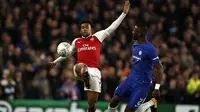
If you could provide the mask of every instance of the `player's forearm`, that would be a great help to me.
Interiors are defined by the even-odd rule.
[[[105,30],[108,35],[110,34],[117,29],[122,22],[126,16],[126,13],[123,12],[117,19],[118,20],[116,20],[106,29]]]
[[[62,56],[59,57],[55,60],[52,62],[57,63],[58,63],[65,60],[66,59],[68,58],[66,57],[60,57]]]
[[[163,79],[164,71],[163,67],[161,63],[159,63],[154,66],[155,67],[153,71],[154,71],[155,75],[156,81],[155,89],[159,89],[162,79]]]
[[[160,69],[156,69],[156,83],[159,84],[161,83],[164,72],[163,73],[163,68],[158,68]]]

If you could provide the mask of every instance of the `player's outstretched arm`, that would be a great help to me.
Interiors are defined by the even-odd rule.
[[[155,97],[158,101],[159,100],[160,94],[159,90],[160,86],[164,73],[163,67],[160,61],[158,64],[157,62],[154,66],[154,71],[156,78],[155,76],[156,80],[156,83],[155,88],[152,94],[154,98]]]
[[[73,51],[71,51],[69,55],[66,57],[59,56],[59,57],[52,62],[49,62],[49,65],[52,67],[56,66],[56,64],[61,62],[65,60],[74,53],[71,52]]]
[[[72,43],[68,50],[69,50],[69,53],[71,53],[66,56],[68,57],[65,57],[61,56],[56,59],[52,62],[49,62],[49,65],[52,67],[56,66],[56,64],[61,62],[65,60],[69,57],[73,55],[75,52],[75,41],[78,39],[75,39]]]
[[[130,4],[129,0],[125,0],[124,9],[123,7],[123,12],[110,26],[104,30],[102,30],[94,34],[101,42],[113,32],[117,29],[124,19],[129,10],[130,6]]]

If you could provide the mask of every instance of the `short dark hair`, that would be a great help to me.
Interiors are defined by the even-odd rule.
[[[91,25],[92,28],[92,22],[90,20],[84,19],[86,20],[82,20],[79,24],[79,29],[80,29],[82,24],[87,23]]]
[[[145,34],[146,32],[147,34],[148,28],[145,24],[137,24],[137,27],[141,29]]]

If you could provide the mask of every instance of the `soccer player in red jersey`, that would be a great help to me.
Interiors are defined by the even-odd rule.
[[[88,101],[88,111],[91,112],[95,112],[96,108],[96,103],[98,99],[99,93],[101,93],[101,73],[99,69],[100,67],[100,62],[99,64],[100,58],[100,51],[103,40],[116,30],[118,27],[122,22],[129,10],[130,5],[129,0],[125,0],[124,9],[123,7],[123,12],[109,27],[105,29],[92,34],[92,30],[90,22],[86,21],[82,22],[80,25],[80,32],[82,36],[83,37],[76,38],[72,43],[69,50],[70,50],[70,54],[73,54],[73,52],[77,52],[77,63],[74,67],[74,74],[75,76],[80,78],[81,77],[84,82],[84,89],[87,93]],[[59,62],[66,59],[68,57],[59,57],[54,61],[49,64],[54,65]]]

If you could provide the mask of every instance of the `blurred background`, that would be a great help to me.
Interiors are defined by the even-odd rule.
[[[87,19],[93,22],[93,33],[106,28],[122,13],[124,0],[1,0],[0,3],[0,83],[0,99],[9,100],[23,99],[58,100],[86,100],[83,88],[83,83],[74,81],[72,67],[76,62],[76,55],[61,63],[54,68],[48,67],[48,62],[52,61],[57,58],[56,48],[59,43],[65,41],[71,43],[75,37],[80,36],[78,25],[81,20]],[[165,75],[161,89],[161,103],[166,104],[200,104],[200,6],[200,0],[131,0],[131,9],[123,22],[115,32],[103,42],[100,61],[102,68],[102,92],[98,100],[109,101],[115,89],[120,83],[129,73],[132,62],[132,48],[133,42],[131,34],[135,24],[139,22],[146,24],[149,28],[147,36],[148,40],[152,42],[155,46],[162,62],[164,66]]]

